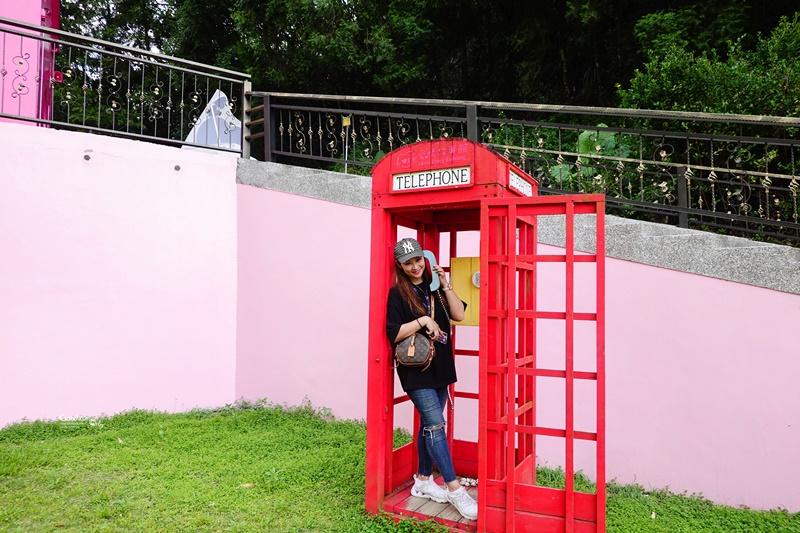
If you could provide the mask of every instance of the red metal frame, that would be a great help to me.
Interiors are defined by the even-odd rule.
[[[540,198],[488,199],[481,202],[481,304],[480,355],[479,479],[486,490],[479,493],[478,531],[605,532],[605,445],[604,296],[604,203],[601,195],[582,195]],[[538,435],[564,439],[566,487],[564,491],[536,486],[536,439]],[[544,427],[536,423],[536,377],[563,378],[565,385],[565,428]],[[537,364],[536,325],[538,320],[559,320],[564,322],[565,338],[564,370],[542,368]],[[552,262],[565,263],[564,308],[556,311],[536,309],[537,265]],[[574,490],[574,439],[596,442],[597,494],[585,494]],[[596,432],[576,431],[574,423],[574,380],[596,381]],[[564,215],[566,241],[564,255],[538,253],[536,243],[537,218],[546,215]],[[594,322],[596,335],[596,371],[586,371],[574,367],[574,326],[576,320]],[[596,289],[595,310],[589,312],[575,309],[575,263],[595,263]],[[596,214],[596,253],[576,256],[574,246],[575,214]]]
[[[454,439],[455,413],[448,409],[448,437],[458,475],[479,478],[477,522],[463,520],[455,511],[437,514],[435,519],[453,529],[488,532],[605,532],[604,293],[604,205],[602,195],[536,197],[537,182],[507,160],[479,144],[458,138],[410,144],[388,154],[373,170],[372,246],[368,380],[366,484],[365,508],[369,512],[430,518],[422,500],[407,497],[408,486],[417,465],[414,442],[393,450],[394,407],[409,400],[401,391],[396,396],[390,346],[385,336],[385,307],[399,225],[414,230],[424,249],[434,250],[443,265],[455,256],[459,232],[480,230],[481,286],[481,317],[479,350],[456,349],[455,357],[479,357],[479,391],[451,390],[455,397],[478,401],[478,443]],[[398,173],[470,166],[472,181],[469,187],[403,192],[391,191],[391,178]],[[567,478],[565,491],[536,485],[536,439],[539,435],[564,439]],[[536,416],[536,377],[556,378],[565,380],[565,428],[538,426]],[[537,322],[543,320],[564,321],[565,337],[564,371],[537,367]],[[537,310],[538,264],[557,261],[565,265],[564,309]],[[596,442],[597,494],[585,494],[574,491],[574,438]],[[596,432],[576,431],[574,424],[574,380],[595,380],[597,389]],[[595,321],[597,345],[596,372],[573,367],[574,321]],[[562,255],[540,254],[537,249],[537,217],[559,215],[566,219],[566,252]],[[595,310],[575,309],[575,263],[594,263],[597,289]],[[596,214],[596,253],[576,254],[574,248],[574,215]],[[527,197],[509,186],[509,172],[530,183],[535,196]],[[441,233],[450,233],[449,248],[442,250]],[[419,425],[415,412],[414,427]]]

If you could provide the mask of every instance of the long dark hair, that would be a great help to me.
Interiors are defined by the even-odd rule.
[[[401,296],[409,305],[414,313],[420,316],[426,315],[427,311],[424,307],[415,293],[413,285],[408,277],[405,273],[400,263],[395,260],[394,267],[394,271],[393,286],[397,289]],[[425,267],[422,275],[423,283],[423,287],[429,287],[432,280],[432,275],[427,261],[425,261]]]

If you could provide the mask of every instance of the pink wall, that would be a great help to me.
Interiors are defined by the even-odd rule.
[[[305,398],[343,418],[364,419],[366,402],[366,338],[370,216],[366,209],[235,184],[236,159],[84,134],[0,123],[0,426],[19,419],[94,416],[138,407],[174,411],[224,405],[242,397],[296,405]],[[794,326],[800,313],[800,296],[610,259],[607,263],[608,472],[619,481],[700,493],[721,503],[800,511],[800,370]],[[474,401],[457,401],[459,432],[475,427]],[[541,289],[541,302],[561,298],[557,271]],[[591,425],[592,391],[579,391],[581,420]],[[461,386],[470,391],[476,372],[466,364],[460,368]],[[559,463],[559,449],[543,445],[540,460]],[[561,332],[542,330],[541,345],[555,344]],[[458,343],[476,343],[475,328],[464,328]],[[539,403],[559,405],[561,392],[555,388]],[[475,254],[466,239],[459,245],[459,255]],[[580,465],[593,471],[590,459]]]
[[[365,419],[366,391],[366,358],[370,210],[248,186],[240,185],[238,191],[239,219],[239,282],[236,395],[252,400],[266,398],[271,402],[298,405],[307,397],[314,405],[330,407],[336,417]]]
[[[800,296],[619,260],[607,259],[606,295],[607,447],[608,476],[619,481],[680,492],[699,493],[719,503],[765,508],[783,507],[800,511],[800,389],[795,381],[800,372],[797,345],[792,333],[800,313]],[[563,267],[553,263],[539,273],[549,277],[540,286],[539,303],[555,308],[563,299]],[[594,387],[576,388],[576,423],[594,431]],[[595,337],[589,328],[576,329],[576,357],[590,353]],[[539,348],[563,346],[563,329],[540,329]],[[540,458],[553,464],[563,464],[563,448],[550,441],[544,443]],[[577,449],[579,467],[594,473],[593,447],[585,445]],[[585,292],[592,293],[591,263],[575,267]],[[563,388],[550,385],[551,393],[544,401],[563,409]],[[552,423],[563,428],[563,418],[551,415]],[[583,310],[593,311],[591,302],[583,302]],[[583,369],[594,370],[585,357]]]
[[[229,403],[235,398],[236,272],[236,228],[235,159],[100,136],[5,124],[0,124],[0,412],[0,426],[25,417],[30,419],[86,416],[137,408],[177,411]]]
[[[800,373],[796,332],[800,309],[800,296],[617,260],[609,260],[607,284],[608,304],[608,462],[611,474],[623,481],[658,487],[669,486],[672,491],[701,492],[716,502],[760,508],[784,507],[800,511],[800,389],[796,380]]]
[[[33,24],[40,24],[42,12],[42,0],[5,0],[0,3],[0,16]]]
[[[650,487],[701,493],[717,502],[761,508],[783,507],[800,511],[800,390],[795,384],[800,368],[793,327],[800,315],[800,296],[612,259],[607,259],[607,464],[609,477]],[[336,416],[365,418],[365,335],[358,327],[366,322],[368,215],[363,209],[241,186],[239,192],[240,264],[237,396],[297,404],[307,395],[314,405],[330,407]],[[563,387],[551,382],[540,387],[540,420],[563,425]],[[563,272],[542,267],[539,303],[563,302]],[[456,433],[474,439],[477,425],[476,401],[458,400]],[[576,388],[579,407],[576,416],[579,429],[594,430],[594,388]],[[540,439],[540,461],[552,465],[563,464],[563,445],[554,439]],[[577,357],[585,370],[594,370],[588,356],[595,337],[577,326]],[[466,360],[459,369],[461,390],[476,390],[476,366]],[[541,327],[540,350],[563,343],[563,330]],[[577,445],[578,467],[594,473],[593,446]],[[591,270],[577,266],[577,287],[592,294]],[[476,328],[461,328],[459,345],[469,349],[477,346]],[[276,333],[289,333],[304,314],[310,321],[298,339],[274,337]],[[477,255],[477,245],[467,237],[459,240],[459,255]],[[291,297],[293,279],[307,290],[309,301]],[[400,407],[396,412],[398,425],[410,426],[410,414]],[[291,264],[292,259],[304,254],[312,254],[307,263]],[[590,299],[580,300],[583,310],[593,311]],[[298,350],[297,342],[307,342],[308,350]],[[282,353],[280,359],[270,359],[269,353]],[[297,359],[285,354],[302,353]]]

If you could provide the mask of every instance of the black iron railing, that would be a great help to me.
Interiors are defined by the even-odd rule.
[[[358,173],[357,167],[372,167],[384,153],[415,140],[460,137],[482,142],[501,153],[540,180],[543,195],[568,192],[605,193],[610,212],[688,227],[727,232],[800,245],[800,212],[798,206],[800,151],[800,118],[480,102],[253,92],[253,118],[252,150],[258,150],[258,158],[301,165],[328,165],[331,169]]]
[[[197,146],[249,156],[249,146],[243,140],[247,133],[242,127],[247,111],[250,84],[248,75],[151,52],[0,17],[0,118],[153,141],[179,146]]]
[[[402,145],[424,139],[462,137],[481,142],[504,155],[540,180],[542,194],[569,192],[605,193],[610,212],[688,227],[730,232],[800,245],[800,213],[798,206],[800,150],[800,118],[481,102],[252,92],[248,75],[0,17],[0,120],[15,120],[185,146],[208,147],[249,157],[251,149],[256,158],[302,165],[324,165],[334,170],[365,173],[386,153]],[[250,98],[261,104],[250,108]]]

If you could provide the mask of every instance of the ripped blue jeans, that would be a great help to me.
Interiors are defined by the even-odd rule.
[[[417,441],[419,461],[418,474],[424,476],[431,476],[434,462],[447,484],[457,478],[455,473],[447,439],[443,411],[448,398],[447,387],[442,387],[435,389],[417,389],[406,392],[420,415],[421,425]]]

